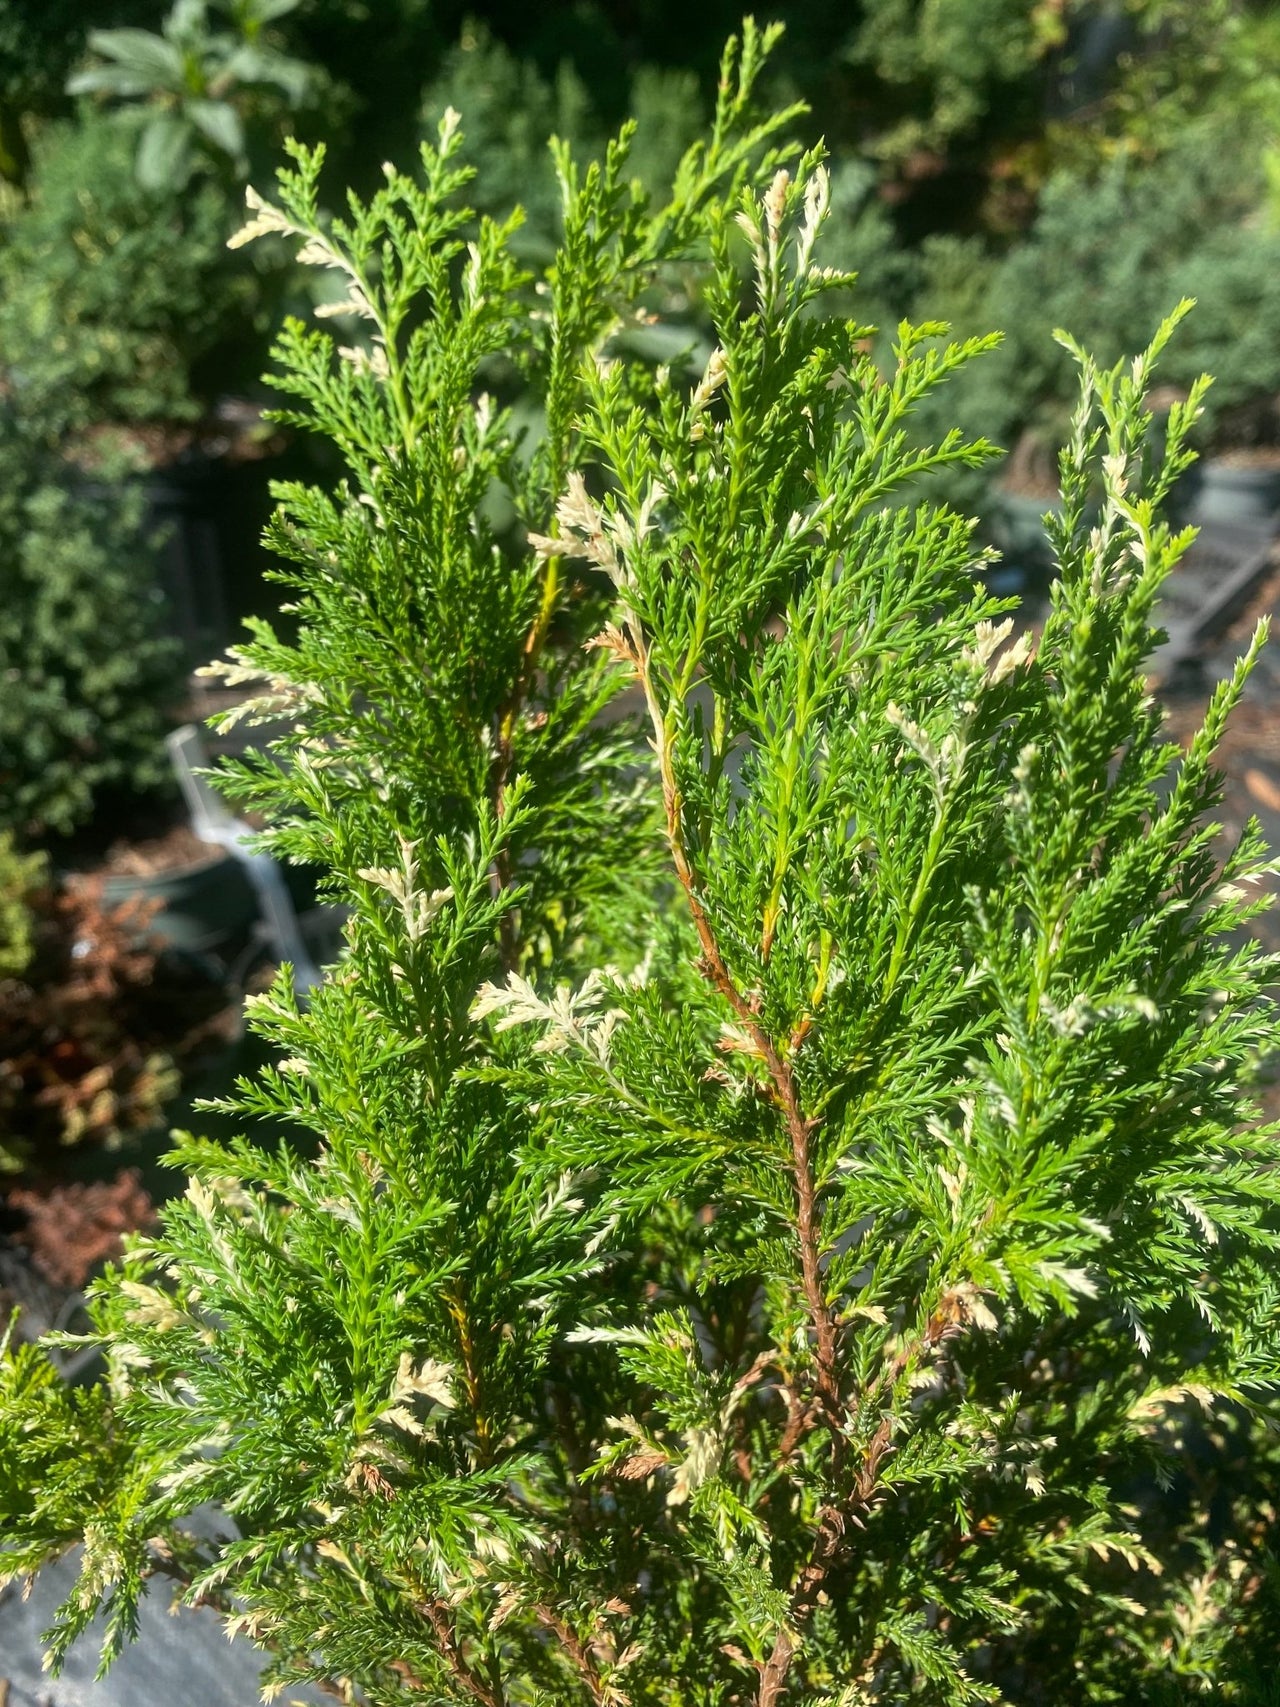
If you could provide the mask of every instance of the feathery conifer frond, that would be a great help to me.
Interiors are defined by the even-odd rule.
[[[251,1016],[280,1054],[230,1105],[296,1127],[311,1147],[180,1140],[188,1190],[94,1291],[110,1382],[89,1396],[62,1394],[37,1351],[7,1352],[0,1381],[0,1558],[17,1573],[84,1539],[82,1582],[50,1638],[55,1663],[105,1605],[110,1656],[130,1632],[145,1577],[162,1569],[271,1653],[268,1692],[311,1678],[381,1707],[421,1701],[502,1707],[996,1701],[1038,1640],[1074,1633],[1049,1687],[1089,1689],[1070,1662],[1131,1629],[1132,1678],[1158,1678],[1160,1621],[1178,1617],[1185,1555],[1160,1556],[1125,1492],[1136,1469],[1168,1455],[1179,1408],[1261,1407],[1278,1379],[1276,1140],[1241,1086],[1276,1038],[1268,957],[1240,936],[1269,863],[1254,825],[1221,865],[1213,852],[1214,748],[1263,638],[1261,632],[1185,753],[1166,740],[1144,679],[1157,592],[1190,540],[1158,519],[1200,397],[1174,413],[1159,470],[1147,469],[1149,378],[1177,314],[1134,364],[1102,372],[1080,351],[1082,401],[1065,451],[1053,607],[1036,637],[986,588],[972,524],[929,498],[930,474],[993,454],[955,432],[923,449],[909,431],[915,406],[993,341],[948,344],[945,326],[900,326],[888,372],[823,298],[851,281],[820,266],[828,190],[821,154],[774,143],[793,115],[757,118],[752,90],[771,37],[750,27],[727,54],[714,136],[685,159],[666,208],[626,180],[627,132],[585,173],[560,150],[564,241],[542,279],[516,266],[507,227],[469,219],[452,113],[421,164],[336,220],[320,213],[321,153],[296,148],[276,205],[254,195],[247,234],[286,233],[346,291],[318,329],[290,322],[276,351],[285,418],[334,442],[348,471],[333,491],[285,485],[270,536],[296,594],[293,640],[260,625],[226,668],[269,685],[247,712],[285,725],[230,781],[283,855],[323,862],[350,916],[345,954],[304,1009],[285,971]],[[715,350],[698,376],[647,367],[617,336],[674,265],[699,269]],[[183,1520],[211,1500],[235,1522],[233,1538],[196,1537]],[[539,399],[537,431],[517,428],[516,381]]]

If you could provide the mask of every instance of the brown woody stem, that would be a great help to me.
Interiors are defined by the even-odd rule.
[[[700,896],[700,885],[685,848],[682,825],[682,802],[672,763],[670,738],[653,683],[647,649],[633,627],[632,637],[637,665],[653,725],[663,795],[668,841],[673,861],[698,936],[707,975],[732,1008],[766,1067],[774,1102],[783,1115],[791,1149],[803,1291],[814,1335],[817,1394],[839,1456],[843,1447],[836,1325],[822,1283],[817,1199],[810,1156],[810,1139],[818,1121],[806,1119],[801,1110],[792,1062],[778,1048],[728,970]]]
[[[494,759],[492,793],[495,814],[500,821],[505,816],[507,791],[514,761],[514,739],[517,719],[526,700],[534,677],[537,659],[548,634],[559,596],[561,559],[552,556],[546,563],[538,612],[524,642],[518,672],[509,697],[499,716]],[[514,921],[509,909],[503,914],[499,927],[501,952],[504,970],[510,972],[515,969],[518,953]],[[496,854],[492,876],[493,889],[496,893],[511,886],[512,874],[509,851],[504,847]]]
[[[825,1578],[842,1541],[846,1520],[837,1508],[828,1506],[823,1512],[808,1562],[793,1592],[789,1611],[791,1624],[801,1623],[816,1606]],[[769,1658],[761,1668],[755,1707],[774,1707],[785,1690],[790,1669],[798,1648],[790,1627],[783,1626],[779,1631]]]
[[[789,1624],[780,1629],[769,1659],[761,1668],[756,1707],[774,1707],[786,1688],[786,1681],[797,1650],[792,1627],[804,1620],[816,1605],[824,1580],[837,1553],[846,1528],[847,1517],[839,1508],[828,1506],[823,1514],[808,1563],[794,1589],[789,1609]],[[893,1420],[884,1416],[864,1449],[846,1507],[855,1513],[869,1508],[878,1486],[883,1462],[892,1449]],[[875,1391],[892,1393],[899,1379],[924,1353],[947,1338],[948,1318],[935,1311],[920,1338],[898,1350]]]
[[[438,1600],[428,1600],[420,1604],[418,1609],[431,1626],[442,1656],[461,1688],[483,1707],[505,1707],[505,1699],[501,1691],[475,1671],[463,1656],[445,1608]]]
[[[492,1426],[485,1412],[480,1374],[466,1301],[459,1288],[445,1293],[445,1302],[456,1327],[463,1368],[464,1385],[476,1432],[477,1448],[482,1462],[487,1464],[492,1461],[493,1449]]]
[[[538,1604],[534,1609],[539,1622],[555,1635],[562,1648],[575,1667],[596,1703],[603,1703],[606,1699],[606,1689],[598,1668],[586,1644],[554,1610],[544,1604]]]

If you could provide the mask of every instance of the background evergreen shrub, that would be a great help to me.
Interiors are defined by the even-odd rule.
[[[925,245],[917,285],[917,304],[968,330],[993,322],[1007,330],[1004,347],[965,380],[964,415],[1008,445],[1029,425],[1052,447],[1061,442],[1069,414],[1074,370],[1069,354],[1052,340],[1053,327],[1067,324],[1107,362],[1138,346],[1167,304],[1189,295],[1200,305],[1161,365],[1161,381],[1186,390],[1202,370],[1213,374],[1200,433],[1222,449],[1255,437],[1274,441],[1277,429],[1274,399],[1280,384],[1280,235],[1260,218],[1261,174],[1242,162],[1221,126],[1200,126],[1157,162],[1146,165],[1124,154],[1096,168],[1065,168],[1046,183],[1035,224],[1024,241],[995,256],[979,240],[939,237]]]
[[[205,406],[193,371],[252,308],[252,278],[228,266],[224,248],[230,219],[226,194],[211,182],[153,190],[139,184],[132,169],[139,125],[129,117],[100,115],[48,129],[38,143],[30,184],[30,203],[13,212],[0,245],[0,355],[14,407],[52,436],[102,423],[167,423],[197,418]]]
[[[69,832],[88,818],[102,791],[142,791],[168,780],[163,737],[166,716],[180,689],[176,646],[164,633],[154,555],[148,543],[141,489],[78,481],[34,435],[31,427],[8,412],[0,416],[0,765],[0,827],[23,837]]]
[[[9,979],[22,973],[29,962],[33,948],[32,919],[28,903],[32,891],[40,885],[44,875],[44,862],[40,855],[22,854],[16,849],[11,831],[0,832],[0,978]]]

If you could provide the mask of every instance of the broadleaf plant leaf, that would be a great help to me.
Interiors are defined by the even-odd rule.
[[[192,146],[192,131],[190,122],[181,114],[160,113],[147,122],[140,135],[136,160],[138,180],[145,188],[158,189],[185,182],[190,170]]]

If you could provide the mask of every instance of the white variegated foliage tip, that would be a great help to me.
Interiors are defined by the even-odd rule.
[[[418,1437],[424,1437],[429,1430],[412,1409],[414,1399],[425,1399],[445,1410],[455,1408],[456,1400],[452,1383],[454,1365],[429,1358],[416,1365],[410,1353],[401,1354],[389,1397],[390,1401],[377,1420]]]
[[[543,998],[527,979],[513,972],[503,986],[488,982],[481,986],[471,1007],[471,1017],[477,1021],[496,1016],[495,1029],[501,1032],[523,1024],[543,1026],[544,1034],[534,1046],[535,1052],[553,1054],[575,1047],[593,1056],[602,1066],[609,1063],[611,1042],[617,1027],[625,1021],[627,1015],[615,1006],[600,1012],[600,1003],[621,980],[615,967],[595,968],[577,991],[562,983],[550,998]]]
[[[975,627],[973,643],[962,649],[961,655],[964,662],[983,672],[989,684],[994,685],[1028,662],[1034,648],[1034,638],[1029,632],[1023,633],[1012,645],[1003,650],[1013,627],[1012,617],[999,622],[981,621]]]
[[[417,843],[400,835],[399,840],[401,859],[399,867],[368,867],[357,870],[358,877],[390,895],[399,908],[408,940],[413,943],[420,941],[441,911],[455,896],[450,886],[428,891],[419,887],[419,868],[417,860]]]
[[[251,215],[250,219],[227,240],[227,248],[237,249],[262,236],[270,234],[292,234],[297,230],[283,212],[263,198],[250,184],[245,190],[245,201]]]

